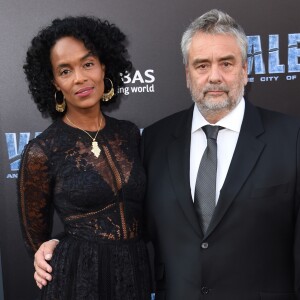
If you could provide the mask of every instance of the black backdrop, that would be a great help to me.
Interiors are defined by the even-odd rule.
[[[252,44],[249,61],[254,64],[250,71],[246,97],[255,104],[300,117],[299,85],[300,79],[300,24],[299,20],[300,4],[299,0],[255,0],[251,1],[221,0],[200,1],[192,0],[151,0],[147,1],[131,0],[89,0],[81,1],[63,0],[12,0],[8,1],[0,0],[0,19],[1,37],[0,58],[1,62],[0,77],[0,191],[0,240],[5,300],[33,300],[37,290],[33,278],[32,262],[25,250],[20,232],[16,201],[16,181],[18,162],[24,144],[38,132],[42,131],[50,124],[48,120],[42,118],[30,98],[22,70],[25,54],[31,39],[41,26],[48,24],[53,18],[80,14],[93,15],[110,20],[120,27],[129,37],[129,49],[135,70],[127,80],[123,98],[105,111],[116,118],[131,120],[142,128],[165,116],[192,105],[185,83],[185,78],[179,44],[183,31],[192,20],[206,11],[216,7],[226,11],[242,24]],[[54,231],[59,231],[60,224],[56,220]]]

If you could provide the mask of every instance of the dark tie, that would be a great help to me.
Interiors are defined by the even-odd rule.
[[[207,125],[202,128],[206,135],[207,139],[207,146],[202,157],[199,167],[196,182],[194,198],[194,206],[198,216],[200,224],[204,233],[205,233],[209,225],[215,207],[216,195],[216,182],[217,160],[217,136],[219,131],[223,127]]]

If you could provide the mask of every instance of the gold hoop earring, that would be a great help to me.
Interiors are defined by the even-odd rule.
[[[63,97],[62,103],[58,103],[57,100],[57,92],[58,92],[60,91],[56,91],[54,95],[55,103],[56,103],[55,107],[56,111],[60,112],[61,113],[65,111],[66,105],[65,98]]]
[[[108,80],[109,81],[111,86],[110,90],[106,93],[103,93],[101,100],[102,98],[102,101],[107,102],[112,99],[113,96],[115,95],[114,90],[113,84],[111,80],[110,79],[106,77],[104,80]]]

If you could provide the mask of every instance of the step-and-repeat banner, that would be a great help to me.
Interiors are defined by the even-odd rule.
[[[26,51],[32,38],[42,26],[46,25],[54,18],[69,15],[92,15],[109,20],[117,25],[127,34],[129,42],[129,50],[134,66],[134,71],[124,78],[126,86],[118,91],[124,95],[119,101],[106,109],[106,113],[118,118],[131,120],[142,128],[165,116],[190,106],[192,102],[186,88],[185,75],[180,49],[181,36],[187,25],[194,19],[203,13],[213,8],[218,8],[228,12],[244,27],[249,40],[249,81],[246,91],[246,98],[257,105],[300,117],[300,2],[296,0],[251,0],[212,0],[208,1],[200,0],[153,0],[149,1],[131,0],[103,0],[99,1],[91,0],[80,1],[66,0],[30,0],[22,1],[12,0],[8,1],[0,0],[0,11],[1,44],[0,51],[1,66],[0,71],[0,193],[0,241],[2,265],[2,274],[5,300],[34,300],[37,292],[33,277],[32,261],[27,254],[22,239],[19,224],[17,207],[16,179],[19,166],[20,154],[28,141],[46,128],[51,121],[41,117],[29,95],[22,68]],[[53,231],[59,231],[61,226],[57,219]]]

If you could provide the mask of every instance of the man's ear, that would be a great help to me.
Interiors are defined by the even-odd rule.
[[[189,71],[187,66],[185,66],[186,81],[186,85],[189,90],[190,87],[190,82],[189,75]]]
[[[244,85],[245,87],[248,82],[248,65],[247,61],[246,61],[243,66],[242,69],[243,67],[243,75],[244,81]]]

